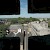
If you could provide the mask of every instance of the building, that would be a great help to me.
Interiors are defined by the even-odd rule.
[[[10,25],[9,29],[11,34],[11,32],[18,32],[19,27],[21,30],[22,26],[18,24],[12,24],[14,25]]]
[[[0,24],[4,24],[6,22],[4,20],[0,20]]]
[[[44,22],[38,23],[40,22],[35,21],[30,23],[29,22],[29,26],[31,29],[32,36],[40,36],[50,34],[50,32],[48,32],[48,23]]]
[[[40,24],[43,28],[44,27],[48,28],[48,22],[42,21],[44,22],[40,22]]]

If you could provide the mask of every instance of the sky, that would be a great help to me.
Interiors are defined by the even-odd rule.
[[[28,17],[39,18],[50,18],[50,13],[34,13],[32,14],[28,13],[28,1],[26,0],[20,0],[20,15],[0,15],[0,18],[12,18],[23,17],[30,18]]]

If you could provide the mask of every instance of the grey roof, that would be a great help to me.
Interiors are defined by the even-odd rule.
[[[13,24],[15,25],[10,25],[9,29],[11,30],[15,30],[19,28],[23,29],[22,28],[22,25],[21,25]]]

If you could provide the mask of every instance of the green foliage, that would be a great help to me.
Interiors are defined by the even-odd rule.
[[[27,18],[23,17],[25,18],[17,17],[19,18],[11,18],[7,20],[11,22],[11,24],[20,23],[18,24],[23,24],[29,22],[35,21],[39,21],[39,19],[30,17],[31,18]]]
[[[50,27],[50,22],[48,22],[48,27]]]
[[[0,37],[2,37],[6,34],[6,30],[9,26],[10,25],[1,24],[0,27]]]
[[[8,24],[9,25],[1,24],[0,25],[0,38],[2,35],[3,37],[5,33],[6,35],[6,31],[4,31],[12,24],[17,24],[15,23],[22,24],[28,23],[34,21],[39,21],[39,19],[30,17],[31,18],[27,18],[23,17],[25,18],[17,17],[19,18],[6,18],[7,22],[11,22],[11,24],[10,25]]]

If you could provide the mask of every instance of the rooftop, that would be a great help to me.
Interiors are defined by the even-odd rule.
[[[10,25],[9,29],[11,30],[15,30],[21,28],[22,25],[14,24],[12,25]]]

